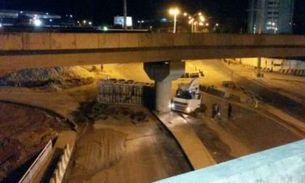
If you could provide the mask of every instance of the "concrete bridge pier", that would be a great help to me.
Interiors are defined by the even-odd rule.
[[[159,113],[163,113],[170,112],[171,96],[171,81],[179,78],[184,74],[185,70],[185,62],[179,61],[164,61],[162,62],[145,62],[144,65],[144,69],[147,74],[149,78],[155,81],[156,93],[156,111]]]
[[[258,57],[257,66],[256,76],[259,77],[263,77],[262,69],[261,64],[261,57]]]

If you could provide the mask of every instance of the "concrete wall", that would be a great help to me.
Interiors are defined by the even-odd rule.
[[[305,63],[304,61],[288,59],[284,59],[268,58],[262,58],[261,62],[261,66],[264,70],[268,71],[279,72],[285,71],[287,72],[295,70],[305,70]],[[236,60],[241,60],[241,63],[244,65],[252,66],[253,67],[257,67],[257,59],[259,58],[241,58],[243,59],[238,59]]]
[[[258,57],[270,57],[305,56],[305,36],[279,35],[255,35],[211,34],[193,34],[183,33],[179,34],[161,33],[67,33],[0,33],[0,68],[7,69],[16,69],[34,67],[44,67],[97,64],[110,63],[139,62],[172,60],[195,59],[224,58]]]
[[[0,51],[9,50],[39,50],[86,49],[124,48],[134,48],[157,47],[189,46],[285,46],[305,46],[305,36],[279,35],[249,35],[227,34],[191,34],[183,33],[179,34],[159,33],[157,34],[151,33],[75,33],[0,33]]]
[[[66,172],[68,167],[69,161],[70,161],[73,149],[73,147],[70,148],[69,144],[67,144],[64,149],[63,152],[63,153],[60,157],[55,170],[54,171],[52,176],[49,182],[50,183],[62,183]]]

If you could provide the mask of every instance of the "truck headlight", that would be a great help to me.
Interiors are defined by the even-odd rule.
[[[187,113],[190,113],[191,111],[190,107],[187,107],[186,110]]]

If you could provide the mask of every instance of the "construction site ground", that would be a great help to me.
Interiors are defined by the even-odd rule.
[[[128,110],[143,110],[148,117],[146,121],[139,122],[131,120],[129,115],[118,113],[109,117],[105,120],[94,121],[83,133],[79,133],[73,161],[70,166],[65,182],[84,182],[88,183],[99,182],[133,182],[138,183],[151,182],[171,176],[190,171],[192,162],[188,162],[192,157],[187,158],[178,145],[183,145],[176,136],[177,143],[170,134],[175,135],[169,126],[169,132],[147,109],[127,106]],[[252,104],[244,104],[205,94],[203,102],[207,107],[207,111],[199,118],[195,118],[185,115],[179,115],[184,121],[175,127],[175,120],[170,120],[171,126],[177,128],[188,128],[193,129],[195,133],[216,163],[223,162],[235,158],[302,139],[304,135],[302,121],[296,119],[280,110],[260,103],[258,109]],[[0,100],[4,100],[27,104],[48,109],[58,113],[68,118],[72,118],[71,112],[77,110],[80,102],[94,99],[96,95],[96,83],[89,85],[61,91],[43,91],[24,88],[0,87]],[[125,66],[119,64],[107,66],[101,76],[109,76],[117,78],[124,78],[136,80],[136,72],[141,80],[148,81],[147,76],[142,76],[144,71],[140,71],[141,67],[136,64],[132,64]],[[230,78],[230,73],[225,76],[215,73],[215,67],[214,63],[210,62],[206,65],[199,63],[197,67],[205,71],[205,79],[202,84],[211,85]],[[20,112],[19,125],[26,124],[25,119],[36,119],[37,114],[33,111],[23,112],[5,106],[1,108],[2,115],[7,117],[6,121],[12,121]],[[220,119],[211,119],[211,107],[213,103],[220,103],[222,107]],[[227,107],[229,101],[233,104],[233,120],[227,120]],[[193,137],[183,134],[183,140],[191,142]],[[187,65],[187,69],[191,70],[195,62]],[[187,148],[198,149],[195,145]],[[214,73],[217,77],[210,78]],[[170,121],[162,121],[164,124]],[[24,131],[29,135],[30,131]],[[14,146],[11,151],[18,146]]]

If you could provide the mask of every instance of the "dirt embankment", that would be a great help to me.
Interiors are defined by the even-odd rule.
[[[123,132],[119,130],[114,129],[112,125],[116,126],[117,125],[136,129],[138,125],[142,125],[149,124],[150,118],[147,110],[146,110],[141,107],[133,105],[109,105],[98,103],[94,101],[90,102],[81,103],[79,110],[74,114],[75,119],[74,120],[80,123],[89,123],[85,135],[82,136],[77,144],[73,162],[72,170],[69,174],[68,183],[76,183],[83,182],[92,178],[97,173],[109,169],[119,163],[126,154],[126,142],[128,134],[127,132]],[[95,124],[100,120],[102,123],[110,125],[110,126],[99,129],[95,128]]]
[[[126,134],[110,129],[101,129],[99,130],[90,130],[80,141],[77,145],[77,150],[75,155],[74,166],[73,165],[74,170],[73,173],[69,179],[69,182],[73,182],[77,183],[89,179],[96,173],[100,171],[111,167],[120,161],[125,152],[125,142]]]
[[[13,177],[18,177],[22,175],[23,170],[19,171],[28,165],[25,165],[43,148],[50,139],[54,139],[59,131],[63,129],[70,129],[70,126],[60,119],[38,109],[21,105],[5,103],[0,103],[0,182],[8,180],[7,177]],[[17,91],[19,87],[27,87],[37,89],[44,89],[41,91],[55,91],[89,84],[94,82],[95,76],[94,72],[91,72],[92,66],[90,67],[91,71],[83,67],[75,66],[73,67],[62,67],[46,68],[26,69],[18,71],[4,71],[0,69],[0,86],[14,86]]]
[[[0,182],[7,179],[7,177],[13,174],[16,178],[22,175],[22,171],[16,171],[17,169],[20,170],[20,166],[21,167],[41,150],[42,150],[48,141],[55,138],[57,133],[62,130],[70,128],[68,124],[66,124],[58,118],[50,115],[47,113],[38,109],[21,105],[6,103],[0,103]]]
[[[12,86],[33,87],[38,87],[46,89],[62,89],[71,88],[92,83],[94,80],[95,75],[82,67],[76,66],[72,67],[64,67],[44,68],[26,69],[4,75],[4,76],[0,77],[0,86]]]

